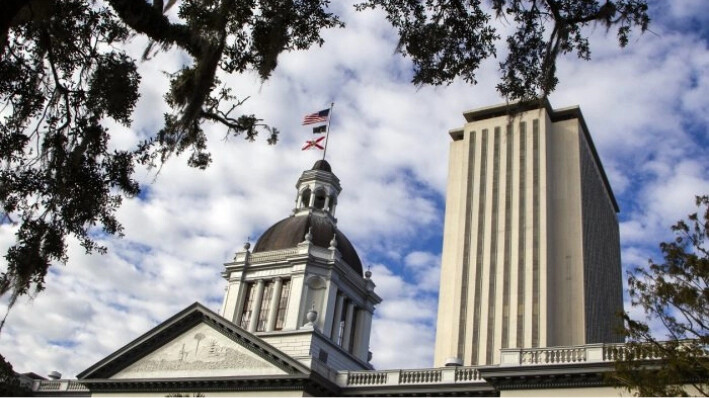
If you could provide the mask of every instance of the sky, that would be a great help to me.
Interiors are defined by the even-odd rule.
[[[22,298],[11,311],[0,337],[0,351],[17,371],[45,375],[55,369],[70,378],[196,301],[218,312],[227,283],[220,276],[223,266],[248,239],[253,243],[266,228],[290,214],[296,195],[295,184],[302,171],[309,169],[322,153],[299,149],[312,135],[309,128],[301,126],[303,116],[334,104],[327,157],[343,188],[338,201],[338,226],[355,246],[364,265],[371,266],[377,293],[384,299],[375,311],[370,348],[376,369],[432,367],[449,145],[448,130],[464,125],[463,111],[505,102],[496,91],[499,58],[482,62],[475,87],[458,80],[444,87],[413,87],[410,61],[395,53],[396,38],[381,12],[354,12],[350,2],[334,2],[332,10],[340,15],[348,27],[324,32],[325,45],[279,56],[277,72],[265,83],[254,74],[221,77],[241,100],[249,96],[240,111],[255,114],[281,131],[279,144],[268,146],[265,133],[253,143],[239,138],[224,139],[226,131],[218,125],[207,127],[213,164],[205,171],[188,168],[185,156],[171,158],[160,171],[137,169],[143,191],[138,198],[125,200],[117,215],[124,228],[124,238],[96,235],[110,249],[106,255],[87,255],[74,239],[69,244],[69,263],[52,266],[46,278],[46,289],[33,298]],[[553,107],[580,106],[618,202],[623,267],[645,266],[649,257],[658,258],[657,243],[671,239],[670,226],[694,210],[694,195],[709,193],[709,17],[705,0],[650,1],[651,31],[633,35],[626,49],[619,48],[614,34],[603,27],[590,27],[592,59],[584,62],[569,54],[558,61],[559,86],[549,99]],[[160,128],[167,107],[162,98],[168,84],[163,72],[176,70],[186,57],[171,51],[141,64],[141,96],[130,127],[111,124],[112,148],[130,148]],[[12,225],[0,224],[0,251],[4,253],[14,240]],[[138,59],[146,45],[139,37],[129,45],[129,52]],[[503,37],[511,28],[504,20],[495,22]],[[7,298],[0,298],[0,313],[5,313]],[[498,56],[504,56],[503,40],[499,41]]]

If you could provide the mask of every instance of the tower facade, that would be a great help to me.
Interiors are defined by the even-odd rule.
[[[499,364],[500,348],[561,346],[621,341],[614,329],[620,324],[617,314],[623,308],[617,204],[579,108],[575,107],[555,110],[546,101],[527,105],[501,105],[465,112],[466,125],[450,132],[451,138],[438,315],[434,365],[439,366],[460,361],[465,365]]]
[[[249,244],[236,254],[232,262],[225,264],[223,275],[228,284],[220,315],[279,349],[290,356],[310,366],[314,359],[330,367],[352,370],[371,369],[369,347],[370,333],[374,307],[382,300],[374,291],[375,286],[368,271],[363,273],[361,262],[353,246],[337,226],[335,210],[341,187],[329,164],[325,160],[316,162],[313,168],[304,172],[296,184],[297,192],[293,213],[266,230],[252,249]]]

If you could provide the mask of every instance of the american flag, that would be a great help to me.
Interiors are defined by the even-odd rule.
[[[315,113],[309,114],[304,117],[303,124],[304,125],[314,124],[327,122],[329,115],[330,109],[326,109]]]

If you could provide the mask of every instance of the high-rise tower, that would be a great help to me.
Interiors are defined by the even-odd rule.
[[[523,105],[501,105],[465,112],[466,124],[461,128],[450,131],[451,142],[434,366],[443,366],[452,358],[458,358],[466,365],[499,363],[500,348],[557,346],[620,341],[614,330],[618,323],[617,312],[623,309],[617,204],[579,108],[552,109],[548,101]]]

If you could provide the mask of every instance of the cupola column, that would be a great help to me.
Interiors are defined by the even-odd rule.
[[[372,313],[366,309],[361,309],[357,311],[355,338],[355,343],[353,349],[353,354],[357,357],[367,362],[368,355],[372,318]]]
[[[257,280],[255,295],[254,293],[253,309],[250,320],[248,330],[250,332],[255,332],[257,327],[259,316],[261,309],[261,304],[263,296],[264,290],[264,279]]]
[[[281,295],[282,290],[283,282],[282,278],[278,277],[275,280],[273,294],[269,310],[269,316],[267,321],[266,330],[268,333],[274,330],[277,318],[277,314],[279,306]]]
[[[304,274],[298,274],[291,277],[291,291],[288,305],[288,309],[285,318],[285,322],[283,330],[295,330],[299,329],[298,321],[300,317],[300,313],[301,301],[303,297],[304,281]]]
[[[329,336],[332,329],[332,326],[335,321],[333,316],[334,312],[334,308],[336,307],[337,303],[338,292],[339,290],[336,284],[330,279],[328,282],[328,287],[325,305],[324,304],[323,312],[318,322],[320,327],[324,334]]]
[[[332,322],[332,326],[330,334],[331,340],[337,344],[338,339],[338,335],[340,327],[340,322],[342,315],[344,304],[345,297],[341,294],[337,294],[337,298]]]
[[[352,332],[352,327],[354,319],[355,305],[351,300],[347,305],[345,320],[344,336],[343,337],[341,346],[347,351],[349,346]]]

